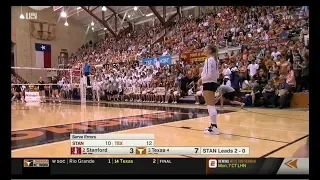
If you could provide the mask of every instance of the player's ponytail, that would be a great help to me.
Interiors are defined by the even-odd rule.
[[[212,54],[217,61],[218,55],[218,50],[216,46],[214,45],[208,45],[208,49],[210,50],[210,54]]]

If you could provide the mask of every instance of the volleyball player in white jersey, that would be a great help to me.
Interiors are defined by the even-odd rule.
[[[99,87],[97,77],[94,77],[94,79],[92,83],[92,87],[93,93],[92,91],[93,96],[93,100],[96,101],[100,101],[99,96],[99,91],[100,85]]]
[[[219,76],[219,72],[217,60],[217,55],[218,51],[215,46],[211,45],[209,45],[205,48],[205,52],[208,57],[204,62],[204,66],[202,70],[201,77],[198,82],[198,83],[203,85],[203,96],[207,105],[207,107],[209,114],[211,122],[210,126],[204,131],[207,134],[219,134],[219,130],[217,126],[217,111],[215,105],[215,93],[217,89],[219,86],[217,82],[217,80]]]

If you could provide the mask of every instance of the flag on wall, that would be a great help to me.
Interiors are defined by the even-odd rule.
[[[36,57],[36,67],[41,68],[51,68],[51,45],[47,44],[35,43]]]

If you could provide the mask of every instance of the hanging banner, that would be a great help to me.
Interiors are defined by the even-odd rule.
[[[188,52],[184,53],[180,56],[181,60],[188,62],[203,62],[205,61],[207,57],[205,53],[202,51],[196,51],[194,52]]]
[[[166,64],[171,65],[172,63],[172,57],[170,56],[159,56],[161,57],[154,58],[147,58],[142,60],[142,64],[145,65],[155,65],[155,64],[157,60],[157,58],[160,60],[160,64],[162,65]]]
[[[64,6],[51,6],[53,7],[53,11],[56,11],[63,7]]]
[[[286,45],[289,41],[290,40],[282,39],[275,39],[271,40],[268,40],[270,41],[256,43],[250,44],[243,44],[242,47],[245,48],[250,47],[252,49],[266,48],[273,47],[277,47],[281,45]]]

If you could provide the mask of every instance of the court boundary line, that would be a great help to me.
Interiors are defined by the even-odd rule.
[[[306,135],[297,139],[282,146],[278,148],[273,150],[274,151],[271,151],[268,153],[260,157],[261,158],[266,158],[266,157],[271,155],[287,147],[300,141],[308,137],[309,135],[310,134]]]
[[[275,115],[262,113],[258,112],[251,111],[246,108],[245,108],[242,110],[252,113],[262,115],[273,117],[284,118],[285,119],[289,119],[299,121],[310,121],[306,119],[299,119],[295,118],[283,117]]]
[[[293,118],[285,117],[280,116],[285,114],[274,114],[276,115],[270,114],[257,112],[249,110],[247,109],[249,108],[244,108],[244,109],[236,111],[237,110],[233,110],[231,111],[240,112],[249,112],[253,113],[267,116],[280,118],[289,119],[297,121],[309,121],[309,120]],[[86,105],[91,106],[95,106],[100,103],[103,104],[116,105],[116,102],[111,102],[105,101],[101,102],[101,100],[99,103],[94,101],[90,101],[86,103]],[[132,102],[122,102],[118,104],[119,105],[138,106],[140,107],[147,106],[143,103],[141,103],[129,104]],[[282,110],[293,111],[290,109],[276,109],[260,108],[256,108],[254,109],[273,110]],[[147,103],[153,107],[167,107],[160,104]],[[173,105],[174,106],[166,106],[170,108],[191,109],[188,107],[178,107]],[[196,107],[192,109],[200,109],[204,110],[206,109],[205,106],[200,106],[199,108],[199,105]],[[66,103],[64,104],[79,103],[78,101],[65,101]],[[239,109],[236,107],[230,106],[230,108]],[[146,108],[145,108],[141,108],[143,109],[150,110]],[[190,105],[184,103],[183,105]],[[74,105],[80,105],[78,104],[71,104]],[[193,105],[194,104],[189,104],[191,105],[189,106]],[[118,107],[113,107],[116,108],[120,108]],[[127,109],[131,109],[133,108],[129,108]],[[168,112],[170,111],[165,111]],[[171,105],[173,104],[169,104]],[[221,109],[220,111],[222,111]],[[300,116],[302,116],[301,114]]]
[[[129,103],[133,103],[138,106],[147,105],[163,107],[162,104],[157,104],[146,102],[123,102],[121,101],[117,102],[101,100],[99,103],[106,104],[117,104],[115,103],[121,104],[125,104],[134,105]],[[309,108],[286,108],[282,109],[274,108],[253,107],[248,107],[251,109],[260,109],[269,110],[288,111],[298,111],[305,112],[309,110]],[[170,105],[167,107],[177,107],[178,105],[193,106],[197,106],[194,108],[199,109],[207,109],[207,107],[203,104],[197,105],[188,103],[184,103],[174,104],[169,103],[166,105]],[[81,101],[79,100],[60,100],[63,102],[74,102],[81,103]],[[228,108],[237,108],[236,106],[228,105],[224,106]],[[85,102],[90,103],[97,103],[99,102],[88,100]],[[190,107],[178,107],[181,108],[190,108]]]
[[[65,124],[65,123],[46,126],[44,126],[33,128],[20,129],[11,131],[12,132],[28,130],[43,128],[58,126],[65,125],[71,125],[73,124],[84,123],[97,121],[112,120],[112,119],[125,118],[139,116],[152,114],[163,113],[167,111],[154,111],[156,112],[151,112],[149,113],[136,115],[126,116],[110,118],[94,120],[90,120],[74,122]],[[150,111],[152,111],[151,109]]]
[[[268,141],[273,142],[283,143],[285,144],[290,142],[281,141],[273,140],[269,139],[259,138],[248,136],[233,134],[221,133],[220,131],[220,134],[227,135],[236,136],[251,139],[249,138],[260,140]],[[173,126],[164,125],[162,126],[167,127],[176,128],[183,129],[183,128]],[[200,131],[203,132],[203,130],[195,129],[191,128],[189,129],[184,129],[186,130]]]
[[[262,129],[269,130],[282,131],[286,131],[300,133],[308,133],[306,132],[298,131],[287,129],[276,129],[266,128],[260,127],[246,126],[233,124],[227,123],[218,123],[220,124],[229,125],[241,127],[250,128]],[[191,119],[183,120],[183,121],[194,120],[199,120],[199,118],[203,118],[208,117],[210,116],[204,116],[206,117],[202,117]],[[237,113],[239,111],[234,111],[236,112],[232,112],[220,114],[217,115],[225,115],[233,113]],[[174,122],[170,122],[170,124],[172,124],[182,122],[182,121],[176,121]],[[169,123],[165,123],[163,124],[167,124]]]

